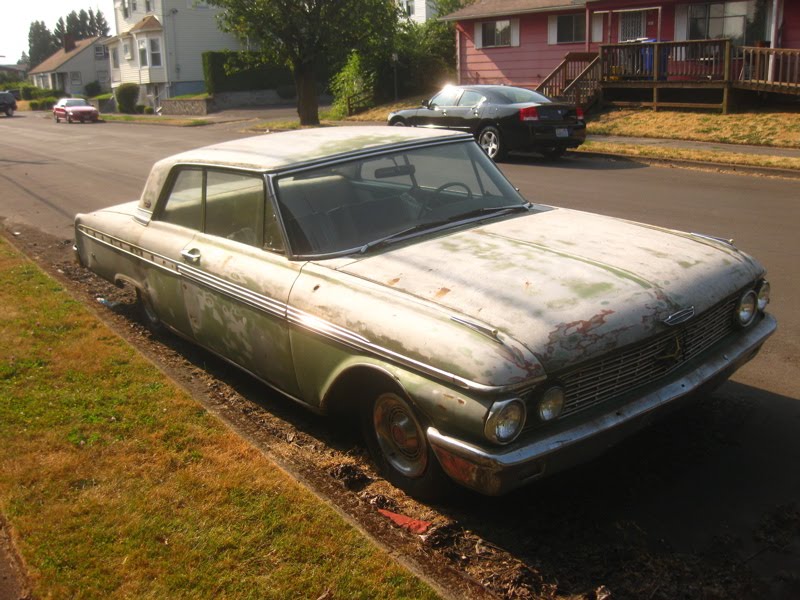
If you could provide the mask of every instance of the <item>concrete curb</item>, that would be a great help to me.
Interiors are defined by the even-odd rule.
[[[704,161],[636,156],[616,153],[588,151],[578,151],[573,154],[579,156],[585,156],[589,158],[596,158],[615,159],[661,166],[673,166],[681,168],[694,168],[747,175],[759,175],[795,179],[800,179],[800,170],[752,166],[727,163],[720,163]]]

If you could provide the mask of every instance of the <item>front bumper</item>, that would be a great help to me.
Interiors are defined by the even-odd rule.
[[[548,431],[533,432],[523,440],[501,448],[484,448],[446,435],[431,426],[427,431],[428,440],[446,473],[460,484],[488,495],[500,495],[536,479],[591,459],[648,424],[665,408],[705,386],[719,385],[757,354],[765,340],[776,330],[777,324],[773,317],[766,315],[760,322],[730,343],[710,352],[701,364],[678,371],[665,381],[629,402],[596,415],[589,419],[572,424],[565,420],[560,429]]]

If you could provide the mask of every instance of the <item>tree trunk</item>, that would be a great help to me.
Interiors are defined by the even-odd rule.
[[[295,64],[293,71],[297,95],[297,109],[301,125],[319,125],[318,100],[316,91],[315,72],[313,63]]]

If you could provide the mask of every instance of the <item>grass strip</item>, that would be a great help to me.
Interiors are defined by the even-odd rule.
[[[704,112],[680,111],[661,111],[625,109],[612,109],[590,114],[586,133],[597,135],[612,135],[669,139],[796,148],[800,148],[800,114],[796,109],[791,111],[771,110],[755,110],[744,113],[723,114]]]
[[[645,145],[608,143],[604,142],[587,141],[575,151],[606,153],[616,154],[634,157],[706,162],[734,166],[739,165],[743,166],[776,168],[794,170],[800,170],[800,159],[791,157],[784,157],[764,155],[756,155],[728,152],[724,152],[671,148]]]
[[[12,524],[17,545],[29,568],[35,598],[317,598],[325,594],[334,598],[433,598],[434,592],[396,563],[266,457],[230,431],[104,325],[59,285],[0,238],[0,510]]]

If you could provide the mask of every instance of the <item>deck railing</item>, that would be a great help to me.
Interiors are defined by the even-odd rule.
[[[557,69],[556,69],[535,88],[544,95],[552,97],[561,97],[565,89],[584,72],[589,65],[597,58],[597,53],[587,52],[570,52],[565,55],[564,59]]]
[[[604,45],[600,48],[602,81],[650,81],[699,82],[730,81],[730,70],[731,64],[730,39],[670,42],[653,42]]]
[[[601,66],[600,57],[596,56],[578,76],[570,83],[565,87],[560,96],[565,100],[577,106],[581,106],[585,109],[592,105],[597,98],[600,87],[600,82]]]
[[[800,87],[800,49],[783,49],[748,47],[741,47],[736,49],[736,56],[734,60],[734,77],[737,87],[743,87],[775,91],[797,91]]]

